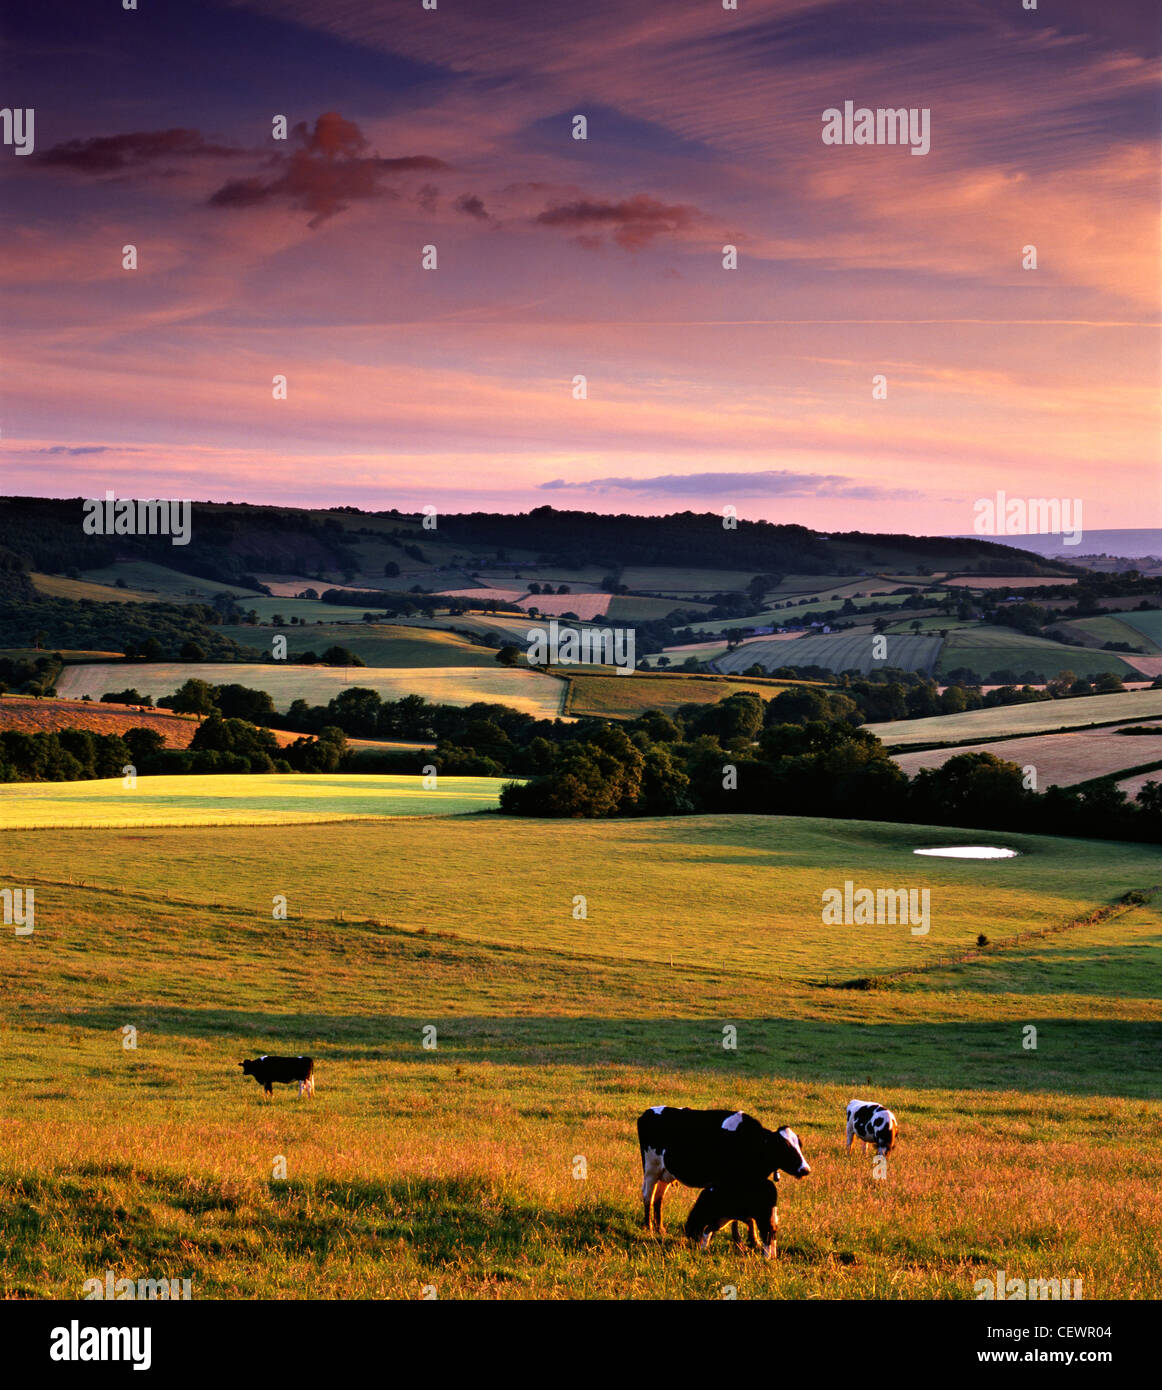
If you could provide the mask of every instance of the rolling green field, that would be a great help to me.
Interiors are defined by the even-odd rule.
[[[973,1281],[1002,1266],[1012,1275],[1082,1278],[1086,1299],[1158,1296],[1161,1155],[1146,1139],[1161,1117],[1151,1051],[1162,1037],[1156,982],[1162,923],[1151,906],[1005,948],[969,949],[982,927],[993,938],[1061,924],[1162,879],[1162,851],[1005,835],[1021,857],[978,865],[915,859],[912,846],[974,838],[970,833],[861,823],[742,817],[566,824],[472,817],[230,829],[5,832],[4,886],[36,886],[36,931],[7,948],[0,1071],[7,1119],[0,1131],[0,1276],[7,1296],[76,1296],[94,1274],[190,1277],[195,1297],[419,1297],[428,1285],[442,1298],[716,1298],[728,1282],[744,1297],[973,1298]],[[640,1231],[640,1167],[632,1122],[647,1104],[737,1105],[798,1130],[814,1172],[782,1187],[779,1259],[770,1264],[733,1252],[722,1235],[702,1255],[679,1235],[692,1192],[673,1189],[664,1241]],[[925,884],[933,894],[932,932],[923,941],[896,927],[822,928],[818,891],[848,876],[867,884]],[[863,1091],[893,1106],[903,1128],[886,1180],[874,1181],[868,1161],[843,1154],[843,1104]],[[312,1053],[319,1087],[308,1101],[281,1087],[269,1104],[236,1063],[265,1051]],[[931,967],[871,991],[820,988],[829,975],[888,970],[902,963]],[[275,894],[287,895],[288,920],[270,919]],[[573,918],[575,895],[587,895],[588,917]],[[737,1048],[723,1048],[724,1024],[737,1028]]]
[[[1162,612],[1147,611],[1143,612],[1113,612],[1100,616],[1073,620],[1061,625],[1065,632],[1089,644],[1100,645],[1108,641],[1128,643],[1142,655],[1157,656],[1162,653]]]
[[[1155,640],[1122,619],[1124,615],[1111,614],[1103,616],[1072,620],[1059,625],[1063,632],[1099,649],[1106,642],[1122,642],[1141,649],[1144,654],[1157,654],[1162,651]]]
[[[1130,611],[1117,614],[1119,619],[1146,640],[1139,645],[1151,647],[1155,652],[1162,652],[1162,610],[1151,610],[1147,611]]]
[[[631,594],[613,596],[604,618],[600,621],[604,623],[630,623],[664,619],[676,610],[705,612],[710,611],[707,605],[687,600],[677,600],[673,598],[658,598]]]
[[[868,724],[864,726],[889,746],[906,747],[911,745],[979,741],[1013,735],[1028,735],[1060,729],[1149,719],[1162,715],[1162,690],[1141,689],[1120,694],[1085,696],[976,710],[928,718]]]
[[[121,589],[112,584],[95,583],[90,581],[32,572],[29,577],[38,593],[51,597],[74,600],[85,599],[102,602],[146,603],[160,601],[159,595],[146,593],[131,589]]]
[[[171,826],[285,824],[400,815],[449,815],[495,808],[503,778],[439,776],[436,788],[426,789],[420,775],[328,774],[291,774],[141,776],[133,789],[127,789],[119,778],[66,782],[5,784],[0,802],[0,830],[79,826]]]
[[[123,579],[128,589],[156,602],[198,602],[219,593],[236,595],[240,603],[260,596],[240,586],[181,572],[148,561],[122,560],[110,566],[83,571],[81,579],[96,584],[115,588],[117,579]]]
[[[526,668],[504,668],[493,661],[486,666],[425,666],[408,668],[295,666],[282,663],[134,663],[130,673],[136,689],[155,698],[171,694],[191,676],[216,684],[235,683],[268,691],[277,709],[284,712],[296,698],[315,704],[326,703],[346,687],[357,686],[374,689],[386,700],[417,693],[432,702],[465,705],[480,701],[497,702],[540,717],[554,717],[560,710],[565,694],[565,682]],[[66,666],[56,688],[65,697],[80,698],[88,693],[95,701],[103,693],[124,688],[128,669],[119,663]]]
[[[330,623],[305,627],[289,626],[278,629],[287,638],[287,649],[291,658],[309,650],[320,654],[333,644],[342,646],[373,667],[399,667],[496,666],[496,652],[449,632],[389,624],[342,624]],[[242,645],[270,648],[272,632],[247,626],[224,625],[218,630]]]
[[[952,630],[941,652],[937,671],[941,676],[960,668],[969,667],[978,679],[985,679],[995,670],[1011,670],[1019,677],[1029,670],[1043,679],[1050,679],[1063,670],[1072,670],[1076,675],[1090,677],[1107,672],[1132,678],[1137,674],[1117,653],[1089,650],[1026,635],[1007,628],[978,625]]]

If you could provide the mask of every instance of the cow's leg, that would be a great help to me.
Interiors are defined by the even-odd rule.
[[[756,1222],[753,1217],[747,1222],[748,1248],[754,1250],[758,1248],[758,1243],[756,1231]]]
[[[854,1125],[849,1121],[847,1126],[846,1149],[848,1153],[850,1153],[855,1135]]]
[[[665,1192],[670,1184],[665,1179],[659,1178],[655,1186],[653,1194],[653,1214],[658,1234],[663,1236],[664,1230],[662,1207]]]
[[[742,1238],[738,1221],[732,1221],[731,1226],[731,1232],[733,1244],[737,1248],[742,1248]]]
[[[643,1180],[642,1193],[644,1213],[644,1224],[647,1231],[652,1230],[652,1215],[655,1192],[665,1170],[661,1156],[654,1149],[642,1149]]]

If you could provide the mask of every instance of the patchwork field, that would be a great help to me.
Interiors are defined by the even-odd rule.
[[[1076,577],[1059,576],[1053,577],[1020,575],[1005,577],[986,575],[958,575],[947,578],[943,581],[946,586],[955,588],[962,587],[984,590],[1009,588],[1014,589],[1021,589],[1043,587],[1053,585],[1070,585],[1078,582]]]
[[[831,635],[804,634],[792,643],[762,638],[747,643],[715,661],[715,668],[729,674],[741,672],[756,662],[769,671],[785,666],[801,667],[811,665],[827,667],[837,674],[846,670],[857,670],[863,674],[888,666],[931,673],[942,646],[940,637],[929,635],[886,635],[886,657],[878,660],[872,656],[873,646],[870,634],[849,632]]]
[[[85,599],[102,602],[146,603],[160,601],[160,596],[126,588],[122,589],[113,585],[32,572],[29,577],[38,593],[54,598]]]
[[[545,617],[558,617],[572,611],[580,621],[596,621],[602,619],[616,600],[607,594],[590,593],[586,594],[551,595],[531,595],[520,600],[519,606],[527,611],[534,607]],[[610,620],[614,621],[614,614],[610,611]],[[642,603],[652,602],[648,600],[638,600]],[[666,604],[667,611],[673,604]],[[619,613],[618,618],[628,616]]]
[[[1132,721],[1142,721],[1162,716],[1162,690],[1141,689],[1126,693],[1079,697],[968,711],[960,714],[865,725],[888,746],[904,747],[924,743],[953,743],[1043,732],[1058,729]]]
[[[1133,675],[1133,668],[1117,653],[1088,650],[1027,635],[1005,628],[980,625],[951,630],[940,656],[938,672],[941,676],[966,666],[981,680],[998,670],[1011,670],[1019,678],[1030,671],[1043,680],[1051,679],[1063,670],[1070,670],[1079,676],[1091,677],[1108,672],[1120,675]]]
[[[1155,641],[1123,620],[1123,614],[1108,614],[1098,617],[1077,619],[1059,624],[1061,631],[1091,646],[1100,648],[1105,642],[1123,642],[1142,649],[1143,653],[1159,654],[1160,649]],[[1125,659],[1129,660],[1129,654],[1125,654]]]
[[[432,702],[464,706],[479,701],[499,702],[539,717],[553,717],[560,712],[565,694],[565,683],[543,673],[522,668],[503,668],[493,660],[486,666],[379,668],[299,666],[271,663],[134,663],[132,684],[145,695],[169,695],[192,675],[214,684],[235,683],[268,691],[277,709],[285,711],[296,698],[323,705],[349,685],[375,689],[382,698],[395,700],[416,693]],[[108,664],[66,666],[57,687],[62,695],[73,697],[89,694],[95,701],[104,692],[125,687],[126,667]]]
[[[194,1297],[419,1297],[427,1284],[442,1298],[719,1298],[727,1282],[743,1297],[973,1298],[973,1282],[994,1272],[1081,1278],[1087,1299],[1158,1296],[1162,1155],[1148,1140],[1162,1115],[1152,1054],[1162,1036],[1156,986],[1162,922],[1152,906],[1005,948],[972,949],[976,937],[1059,926],[1162,878],[1159,849],[1006,835],[1019,858],[980,865],[916,859],[911,848],[965,837],[928,828],[754,817],[558,824],[471,817],[232,829],[5,832],[4,886],[36,886],[36,931],[6,951],[0,1081],[7,1104],[0,1140],[0,1261],[8,1296],[74,1296],[95,1272],[191,1278]],[[771,1124],[794,1123],[814,1170],[807,1180],[781,1183],[780,1257],[770,1264],[734,1253],[723,1236],[703,1255],[679,1235],[693,1193],[676,1187],[667,1199],[670,1234],[660,1242],[638,1229],[640,1172],[632,1122],[647,1104],[740,1105]],[[847,875],[859,882],[930,888],[933,930],[923,939],[900,927],[822,928],[819,893]],[[842,1106],[863,1090],[896,1109],[903,1134],[885,1182],[843,1149]],[[318,1062],[315,1098],[264,1101],[237,1061],[263,1052],[310,1052]],[[872,991],[819,988],[818,980],[915,964],[934,967]],[[287,896],[288,920],[271,920],[274,896]],[[588,918],[573,918],[575,894],[587,895]]]
[[[570,692],[567,701],[567,711],[571,717],[589,716],[632,719],[653,708],[670,714],[685,704],[710,704],[740,691],[751,691],[768,701],[792,683],[637,671],[629,676],[618,676],[613,668],[593,668],[588,673],[573,667],[556,667],[555,672],[569,682]]]
[[[2,696],[0,700],[0,731],[11,729],[26,733],[55,732],[72,728],[82,728],[94,733],[122,735],[127,729],[139,727],[152,729],[163,735],[167,748],[186,748],[200,723],[196,718],[160,711],[140,710],[131,706],[74,700]],[[128,679],[122,688],[132,684]]]
[[[366,817],[451,815],[495,808],[504,779],[477,777],[439,777],[437,788],[425,789],[422,776],[358,774],[289,774],[140,776],[131,790],[119,778],[69,782],[5,784],[0,802],[0,830],[73,827],[115,827],[294,824]]]
[[[447,631],[381,623],[367,624],[322,623],[306,627],[284,626],[278,630],[287,639],[287,650],[291,658],[309,650],[319,655],[332,645],[339,645],[354,653],[371,667],[407,667],[496,666],[496,652]],[[243,646],[270,647],[272,632],[251,627],[224,625],[218,630]]]
[[[1050,785],[1071,785],[1162,759],[1162,726],[1158,738],[1126,736],[1116,726],[1004,740],[997,743],[985,743],[896,754],[894,760],[910,777],[922,768],[940,767],[950,758],[964,752],[990,753],[1023,767],[1032,766],[1036,769],[1037,787],[1042,790]],[[1155,773],[1155,780],[1162,780],[1162,773]]]
[[[219,593],[233,594],[241,601],[260,597],[251,590],[211,579],[184,573],[149,561],[123,560],[113,565],[82,571],[81,579],[97,585],[115,587],[118,579],[123,580],[129,590],[145,596],[151,601],[180,602],[201,602]]]

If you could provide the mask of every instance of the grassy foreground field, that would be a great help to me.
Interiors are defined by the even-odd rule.
[[[858,993],[809,983],[829,973],[944,956],[987,925],[994,940],[1018,928],[1050,925],[1162,879],[1162,851],[1006,836],[1026,853],[1000,865],[915,860],[911,846],[974,837],[922,828],[752,817],[563,825],[477,818],[235,830],[6,832],[3,886],[36,886],[36,932],[6,945],[0,1064],[0,1278],[6,1296],[76,1296],[91,1276],[190,1277],[195,1298],[236,1297],[438,1297],[719,1297],[728,1283],[743,1297],[973,1297],[973,1281],[1004,1267],[1012,1276],[1081,1278],[1086,1299],[1158,1296],[1162,1157],[1148,1139],[1161,1116],[1151,1055],[1162,1035],[1156,984],[1162,921],[1151,906]],[[632,1121],[646,1104],[735,1105],[799,1131],[814,1172],[803,1182],[782,1181],[780,1257],[771,1264],[733,1253],[722,1236],[702,1255],[677,1234],[693,1193],[676,1188],[668,1199],[670,1233],[661,1244],[638,1230],[640,1172]],[[820,928],[818,888],[843,874],[868,883],[924,882],[947,893],[926,942],[891,927]],[[884,1182],[842,1148],[842,1105],[864,1090],[898,1111],[903,1139]],[[300,1103],[284,1088],[269,1105],[236,1063],[264,1051],[313,1053],[319,1091]],[[290,920],[271,921],[271,896],[286,893]],[[574,894],[588,895],[588,919],[573,919]],[[725,1024],[738,1028],[736,1049],[723,1048]]]
[[[441,776],[434,788],[425,788],[423,776],[355,774],[290,774],[141,776],[130,790],[118,778],[68,782],[23,783],[4,786],[0,805],[0,830],[32,828],[288,824],[398,815],[448,815],[495,808],[503,778]]]

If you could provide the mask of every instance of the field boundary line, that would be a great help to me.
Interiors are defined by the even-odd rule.
[[[513,955],[620,966],[630,969],[643,965],[671,969],[689,974],[722,971],[719,963],[680,962],[670,967],[665,958],[646,955],[608,955],[578,951],[539,943],[531,945],[477,937],[444,929],[432,930],[395,925],[373,916],[345,916],[342,907],[323,915],[297,914],[280,922],[280,927],[372,927],[376,932],[399,939],[445,942]],[[268,918],[253,915],[252,906],[194,900],[171,895],[161,896],[82,881],[0,873],[0,883],[7,878],[25,885],[55,887],[97,894],[129,904],[136,902],[152,906],[194,909],[207,914],[221,914],[240,919],[242,925],[267,930],[272,926]],[[767,984],[775,983],[806,990],[814,983],[801,977],[763,973],[743,968],[732,968],[732,975]]]
[[[1018,933],[1014,936],[986,943],[935,961],[841,981],[816,982],[822,987],[830,989],[863,990],[881,988],[904,976],[926,974],[958,964],[975,961],[988,954],[1083,927],[1107,922],[1149,903],[1162,885],[1155,884],[1146,889],[1129,889],[1115,901],[1055,925]]]

